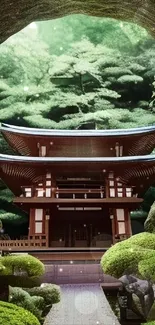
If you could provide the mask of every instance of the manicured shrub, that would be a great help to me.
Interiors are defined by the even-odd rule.
[[[9,302],[10,302],[29,311],[33,314],[41,321],[42,319],[41,314],[42,316],[41,304],[43,307],[44,299],[41,297],[32,297],[24,290],[20,288],[16,287],[10,287]]]
[[[46,316],[48,312],[49,312],[52,307],[52,305],[59,302],[60,300],[60,290],[58,286],[56,285],[43,283],[40,287],[36,287],[29,289],[24,289],[32,296],[38,296],[43,298],[44,299],[44,303],[42,307],[42,315],[45,316]]]
[[[145,277],[140,262],[153,259],[153,257],[155,261],[155,234],[146,233],[142,233],[133,236],[126,240],[118,243],[111,247],[103,256],[101,260],[101,266],[104,272],[118,278],[127,273],[133,273],[139,276]],[[148,268],[147,270],[148,274],[149,272]],[[152,271],[153,273],[153,268]]]
[[[26,310],[13,304],[0,301],[0,325],[40,325],[40,323],[39,321],[33,314]]]
[[[35,287],[31,289],[23,289],[16,287],[10,287],[10,291],[9,300],[12,303],[24,308],[25,309],[29,311],[37,317],[42,324],[43,322],[45,317],[52,307],[53,304],[59,302],[60,300],[60,294],[59,287],[55,285],[49,284],[43,284],[43,285],[39,287]]]
[[[60,300],[60,291],[59,286],[51,284],[45,283],[43,283],[40,287],[36,287],[28,289],[25,290],[32,296],[40,296],[44,298],[46,304],[51,304],[58,303]]]
[[[146,260],[143,260],[139,262],[138,267],[139,272],[142,276],[143,278],[150,279],[153,281],[155,281],[155,256],[150,258],[149,258],[146,264]]]
[[[44,272],[45,269],[43,263],[41,262],[36,258],[32,256],[25,254],[17,255],[12,255],[1,257],[0,258],[0,274],[3,275],[11,275],[17,273],[23,273],[27,275],[28,277],[32,277],[41,276]]]

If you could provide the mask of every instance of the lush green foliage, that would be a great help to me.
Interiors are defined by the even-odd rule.
[[[16,273],[18,274],[24,272],[26,273],[28,277],[36,277],[41,276],[44,272],[44,265],[36,258],[32,256],[24,254],[20,254],[22,255],[12,255],[1,257],[0,258],[0,274],[3,275],[11,275]]]
[[[10,302],[29,311],[33,314],[41,321],[42,317],[41,318],[43,305],[44,303],[44,299],[41,297],[35,297],[37,296],[31,297],[26,291],[21,288],[15,287],[10,287],[10,289],[9,302]]]
[[[140,274],[141,274],[143,278],[149,279],[149,278],[153,281],[155,282],[155,256],[151,257],[147,260],[147,262],[146,264],[146,260],[143,260],[139,262],[138,266],[138,270]]]
[[[141,219],[146,220],[145,223],[145,230],[149,232],[153,232],[153,206],[151,210],[150,209],[155,200],[155,187],[150,187],[146,192],[144,195],[143,199],[143,203],[141,204],[141,208],[138,210],[131,212],[131,219]]]
[[[43,22],[39,22],[35,25],[39,27],[39,34],[44,41],[49,44],[50,52],[55,54],[59,54],[63,53],[67,51],[69,46],[74,43],[81,40],[81,38],[89,38],[92,43],[95,44],[104,43],[108,47],[118,49],[123,52],[130,53],[135,52],[135,47],[139,45],[139,41],[144,40],[149,36],[146,31],[137,25],[110,19],[101,18],[79,15],[72,15],[70,16],[55,20]]]
[[[155,233],[155,202],[154,202],[150,209],[148,216],[145,222],[145,230],[149,232]]]
[[[124,274],[132,273],[142,277],[146,278],[146,275],[154,281],[155,275],[151,261],[155,261],[155,235],[148,233],[140,233],[142,234],[135,235],[128,239],[124,241],[118,243],[111,247],[103,256],[101,260],[101,266],[104,272],[113,276],[117,278],[121,277]],[[144,267],[145,263],[148,264],[146,268]]]
[[[10,290],[9,301],[28,310],[34,314],[40,321],[42,323],[45,317],[52,307],[53,303],[58,303],[60,300],[60,291],[58,286],[50,284],[43,284],[39,287],[35,287],[31,289],[24,289],[24,290],[20,288],[10,287]]]
[[[155,45],[154,41],[150,39],[145,31],[137,26],[112,20],[98,19],[90,17],[76,16],[74,22],[73,17],[59,21],[46,23],[54,29],[51,45],[49,36],[47,45],[39,40],[40,35],[43,35],[42,23],[38,24],[40,34],[36,30],[31,32],[27,29],[16,35],[0,47],[2,59],[0,66],[1,84],[0,82],[1,121],[22,125],[52,128],[77,128],[91,125],[98,128],[123,128],[141,125],[148,125],[154,122],[154,117],[152,113],[153,107],[149,110],[149,102],[151,98],[154,73],[151,74],[155,58],[154,49]],[[67,26],[70,19],[73,27],[67,34],[73,34],[74,24],[80,32],[84,33],[81,41],[81,35],[77,33],[72,39],[69,46],[67,41],[66,46],[59,56],[53,55],[57,46],[52,46],[54,41],[53,37],[59,31],[55,25]],[[119,39],[114,41],[110,37],[115,34],[119,35]],[[95,40],[94,31],[98,29],[98,38]],[[49,34],[45,26],[46,36]],[[62,44],[62,36],[58,41]],[[146,115],[143,120],[143,111]],[[147,51],[150,46],[151,52]]]
[[[56,285],[44,283],[39,287],[36,287],[28,289],[27,290],[31,296],[40,296],[44,298],[45,302],[47,305],[51,303],[53,304],[59,302],[60,298],[60,294],[59,287]]]
[[[38,320],[35,316],[28,311],[22,308],[10,303],[6,303],[1,301],[0,304],[0,325],[22,325],[40,325],[39,321]]]
[[[40,287],[36,287],[28,289],[25,290],[32,296],[39,296],[43,298],[44,300],[43,316],[44,315],[45,315],[49,312],[51,308],[54,303],[58,303],[60,300],[60,291],[58,286],[56,285],[43,283]]]

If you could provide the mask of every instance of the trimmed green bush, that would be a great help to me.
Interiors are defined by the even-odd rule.
[[[36,287],[29,289],[24,289],[32,296],[38,296],[43,298],[44,300],[44,305],[42,306],[43,312],[42,316],[46,316],[48,312],[49,312],[52,307],[52,305],[59,302],[60,300],[60,290],[59,286],[56,285],[43,283],[40,287]]]
[[[28,277],[37,277],[43,275],[45,269],[44,264],[34,257],[26,254],[24,255],[25,254],[19,255],[10,255],[2,257],[0,257],[0,274],[3,275],[11,275],[19,272],[20,273],[25,272]]]
[[[42,316],[42,310],[44,303],[44,299],[41,297],[31,297],[26,291],[21,288],[14,287],[10,287],[9,302],[10,302],[29,311],[33,314],[41,321],[42,319],[41,314]]]
[[[146,264],[146,260],[143,260],[139,262],[138,266],[138,270],[140,274],[141,274],[143,278],[150,279],[153,281],[155,281],[155,256],[154,257],[150,257],[147,261],[147,262]]]
[[[52,284],[44,283],[39,287],[33,287],[35,288],[26,289],[27,292],[32,296],[40,296],[44,298],[45,302],[47,305],[50,304],[58,303],[60,300],[60,291],[59,286]]]
[[[28,311],[23,308],[22,308],[10,303],[7,303],[0,301],[0,325],[40,325],[40,323],[38,319],[32,314]]]
[[[16,287],[10,287],[9,298],[9,302],[10,302],[24,308],[25,309],[29,311],[37,317],[42,324],[43,322],[45,317],[52,307],[53,304],[59,302],[60,300],[60,291],[58,286],[50,284],[42,284],[42,286],[37,288],[38,287],[35,287],[31,289],[23,289]]]
[[[142,261],[148,265],[147,274],[150,274],[149,268],[149,264],[151,268],[151,274],[153,274],[153,267],[148,262],[150,260],[155,259],[155,234],[146,233],[142,233],[133,236],[126,240],[118,243],[111,247],[103,256],[101,260],[101,265],[102,269],[105,273],[109,274],[118,278],[122,276],[123,274],[132,273],[145,278],[143,269],[140,263]],[[147,263],[146,262],[147,259]]]

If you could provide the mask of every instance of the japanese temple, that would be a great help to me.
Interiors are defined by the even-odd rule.
[[[106,249],[116,242],[130,237],[132,233],[130,219],[130,211],[139,207],[143,200],[143,195],[148,188],[155,183],[155,155],[151,154],[155,146],[155,126],[124,130],[58,130],[34,129],[2,124],[1,133],[16,155],[8,155],[0,154],[0,177],[14,194],[14,203],[29,214],[29,226],[26,238],[0,240],[0,247],[4,249],[9,248],[23,251],[27,250],[61,248],[101,248]]]

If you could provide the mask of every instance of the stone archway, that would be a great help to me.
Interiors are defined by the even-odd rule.
[[[7,38],[18,32],[29,24],[34,21],[41,20],[48,20],[61,17],[66,15],[79,13],[101,17],[108,17],[133,22],[138,24],[142,26],[148,30],[153,37],[155,34],[155,4],[154,0],[86,0],[39,0],[0,0],[1,15],[0,16],[0,43],[4,42]]]

